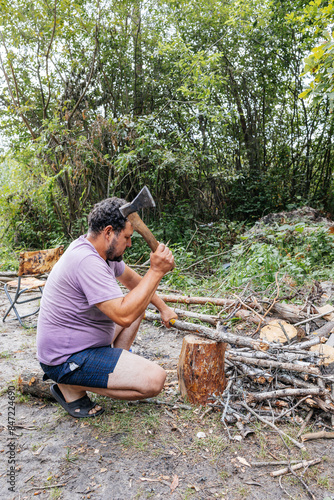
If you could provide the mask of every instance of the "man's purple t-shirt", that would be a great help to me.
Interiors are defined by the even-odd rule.
[[[125,266],[124,262],[106,262],[99,254],[93,245],[87,240],[85,236],[81,236],[72,243],[56,264],[47,280],[42,297],[37,330],[37,356],[40,362],[51,366],[60,364],[67,360],[72,354],[90,347],[106,346],[112,344],[116,324],[97,308],[95,304],[109,300],[122,297],[123,294],[115,278],[124,273]]]

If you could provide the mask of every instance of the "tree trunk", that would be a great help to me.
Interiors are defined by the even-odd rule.
[[[226,343],[217,342],[197,337],[193,335],[187,335],[183,340],[181,352],[178,364],[178,373],[180,392],[183,397],[187,396],[191,404],[205,405],[212,394],[222,394],[226,386],[224,367],[224,356],[226,347]]]

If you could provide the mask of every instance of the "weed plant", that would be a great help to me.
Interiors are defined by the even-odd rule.
[[[230,234],[224,234],[213,231],[211,239],[217,239],[216,253],[212,251],[209,234],[206,242],[197,240],[186,250],[180,243],[176,248],[175,255],[177,264],[177,268],[166,276],[164,281],[168,286],[178,288],[186,293],[193,291],[196,287],[196,293],[210,296],[221,295],[225,292],[231,293],[251,283],[252,289],[262,293],[276,287],[276,281],[281,282],[281,291],[284,295],[293,288],[311,283],[316,280],[320,281],[332,279],[334,268],[334,235],[324,225],[312,225],[297,222],[296,224],[286,224],[271,226],[263,226],[253,231],[244,232],[242,227],[234,227],[231,235],[231,227],[224,230]],[[196,252],[191,249],[196,246]]]
[[[302,224],[290,225],[285,224],[266,228],[257,233],[251,233],[241,236],[244,244],[238,245],[231,249],[231,266],[227,285],[234,287],[242,286],[251,280],[254,286],[261,288],[266,287],[277,279],[289,281],[292,286],[301,285],[306,281],[315,280],[331,279],[333,273],[334,259],[334,235],[328,231],[328,228],[321,226],[307,226]]]

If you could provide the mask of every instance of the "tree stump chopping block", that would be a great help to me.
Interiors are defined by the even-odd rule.
[[[206,405],[211,395],[214,394],[218,395],[223,393],[226,386],[226,381],[224,367],[224,357],[227,344],[190,335],[184,337],[178,364],[178,374],[179,386],[182,397],[187,396],[190,403],[200,405]]]

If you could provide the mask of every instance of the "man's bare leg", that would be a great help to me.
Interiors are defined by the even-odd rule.
[[[72,402],[84,396],[88,390],[89,391],[115,399],[128,400],[137,400],[155,396],[161,392],[166,378],[166,372],[159,365],[139,356],[129,353],[128,351],[138,331],[142,316],[127,328],[123,328],[117,325],[114,346],[115,347],[120,347],[124,349],[115,368],[114,372],[109,374],[108,385],[107,389],[101,388],[94,388],[64,384],[57,384],[67,402]],[[92,414],[99,410],[100,406],[97,406],[88,413]]]
[[[164,369],[155,363],[144,358],[124,350],[121,355],[113,373],[109,373],[108,384],[108,388],[95,388],[64,384],[58,384],[59,387],[67,402],[71,402],[85,395],[85,391],[88,391],[107,396],[114,399],[131,400],[143,399],[155,396],[161,392],[166,378],[166,373]]]
[[[133,322],[131,326],[126,328],[120,326],[116,324],[116,326],[113,344],[114,348],[121,348],[127,350],[129,350],[136,336],[140,326],[144,313],[137,320]]]

